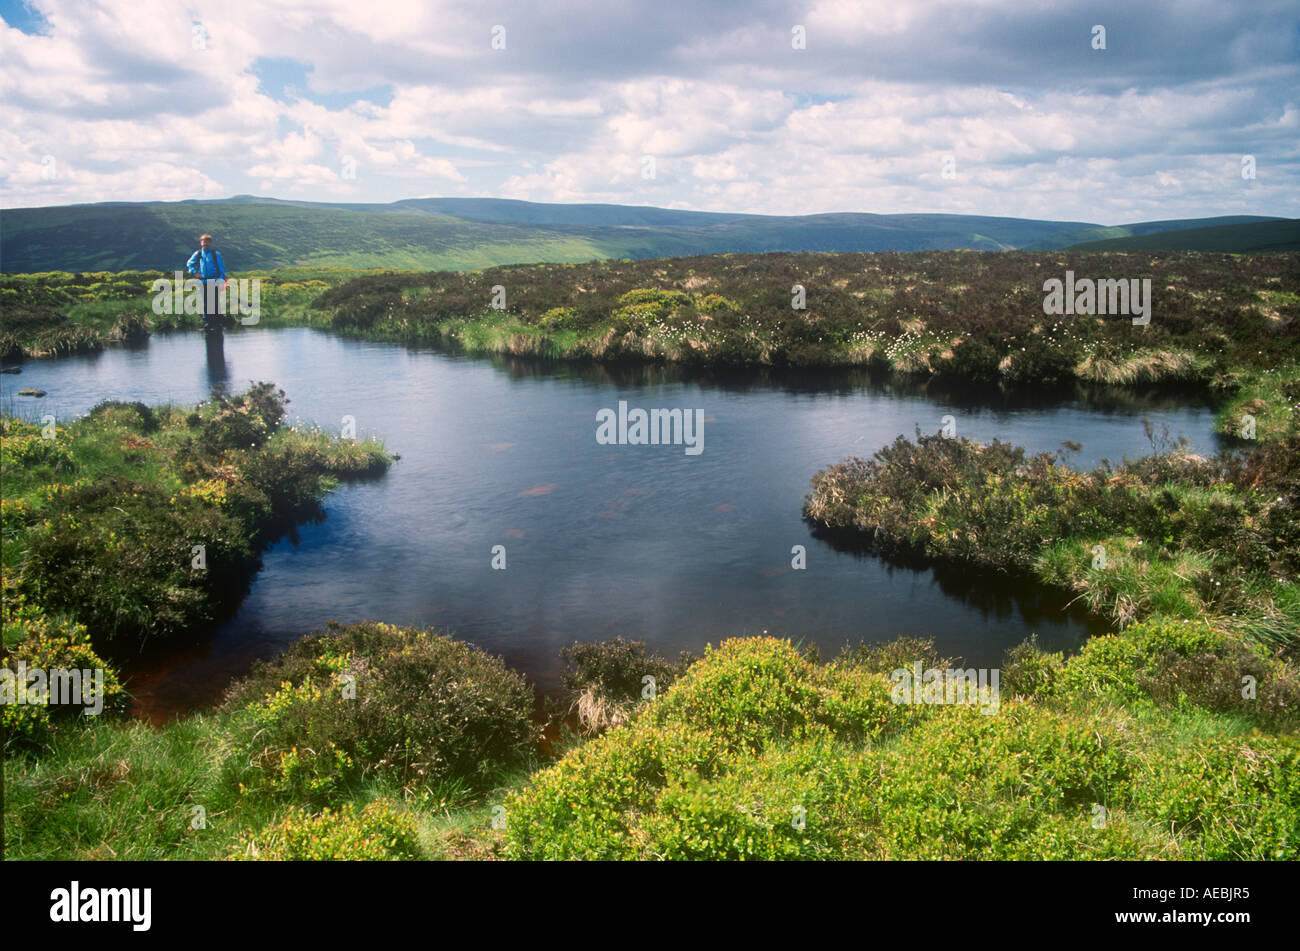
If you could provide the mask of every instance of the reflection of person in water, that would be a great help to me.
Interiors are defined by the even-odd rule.
[[[204,334],[206,347],[208,383],[214,394],[220,393],[225,395],[230,374],[228,365],[224,353],[224,334],[218,331]]]

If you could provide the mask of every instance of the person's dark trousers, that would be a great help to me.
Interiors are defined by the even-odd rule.
[[[217,301],[219,293],[219,285],[217,279],[200,279],[203,287],[203,330],[208,333],[220,333],[222,329],[222,316],[218,311]]]

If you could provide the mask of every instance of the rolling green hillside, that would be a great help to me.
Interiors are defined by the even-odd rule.
[[[388,204],[305,202],[240,196],[214,201],[107,203],[0,211],[0,268],[3,272],[170,270],[181,266],[196,246],[198,234],[211,231],[231,270],[249,270],[297,266],[439,270],[469,270],[518,263],[564,263],[623,258],[679,257],[724,253],[1057,249],[1103,238],[1155,238],[1156,244],[1126,245],[1135,248],[1200,247],[1153,236],[1187,230],[1185,242],[1209,241],[1203,249],[1236,251],[1295,246],[1294,223],[1281,219],[1239,217],[1153,222],[1107,227],[1086,223],[962,215],[833,213],[798,216],[729,214],[602,204],[549,204],[486,198],[412,198]],[[1282,244],[1275,239],[1268,226],[1282,228]],[[1246,231],[1205,227],[1212,224]],[[1205,231],[1223,232],[1202,239]]]
[[[1246,253],[1300,250],[1300,219],[1274,219],[1201,228],[1172,230],[1158,233],[1113,238],[1074,245],[1072,249],[1088,251],[1197,251],[1221,253]]]
[[[138,204],[104,204],[9,210],[0,215],[0,263],[6,272],[154,269],[169,270],[183,266],[203,231],[213,233],[230,269],[246,269],[308,264],[320,266],[462,269],[545,260],[568,263],[610,256],[587,237],[528,226],[474,222],[415,210],[369,210],[284,203],[218,201]]]
[[[1088,224],[974,216],[831,214],[793,217],[719,214],[611,205],[552,205],[491,199],[414,199],[386,205],[292,202],[241,196],[228,200],[166,203],[109,203],[0,211],[0,269],[6,272],[83,271],[174,268],[181,265],[196,246],[199,232],[212,232],[230,268],[243,270],[301,265],[460,271],[507,264],[780,251],[849,251],[973,249],[1012,249],[1063,231],[1078,232]]]

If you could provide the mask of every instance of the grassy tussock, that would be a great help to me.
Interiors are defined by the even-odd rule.
[[[1127,385],[1181,381],[1193,381],[1202,378],[1208,362],[1187,351],[1169,350],[1140,352],[1121,359],[1094,354],[1085,357],[1076,370],[1076,374],[1082,381],[1111,385]]]

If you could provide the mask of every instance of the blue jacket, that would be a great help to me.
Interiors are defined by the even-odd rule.
[[[204,279],[218,278],[226,280],[226,269],[220,252],[214,249],[205,252],[201,249],[193,253],[186,266],[189,273]]]

